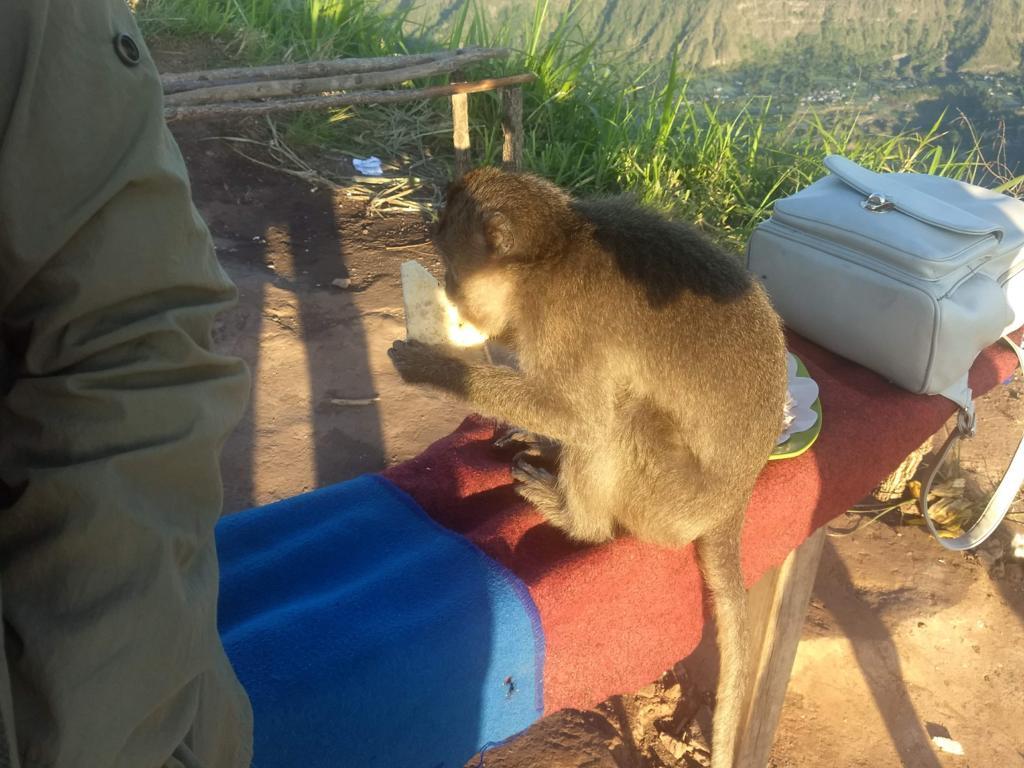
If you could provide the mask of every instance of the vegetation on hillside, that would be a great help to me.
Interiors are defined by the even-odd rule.
[[[550,0],[554,14],[575,5],[583,31],[603,47],[626,52],[649,61],[668,57],[676,50],[681,63],[694,69],[727,68],[759,63],[767,54],[809,61],[815,69],[832,69],[834,62],[849,62],[865,70],[913,72],[919,74],[946,69],[972,71],[1016,70],[1020,64],[1024,21],[1018,0],[882,0],[793,2],[788,0],[590,0]],[[383,7],[408,11],[410,21],[438,35],[449,29],[465,0],[383,0]],[[530,5],[519,0],[488,0],[484,7],[491,21],[520,27],[529,22]]]
[[[494,26],[474,0],[466,1],[449,21],[444,40],[411,33],[403,11],[386,11],[370,0],[147,0],[137,10],[147,36],[202,37],[218,41],[230,58],[256,62],[412,52],[444,46],[508,46],[515,54],[496,68],[504,72],[533,71],[538,79],[524,89],[527,167],[582,194],[630,191],[646,201],[676,211],[739,246],[778,196],[789,194],[822,174],[822,156],[835,151],[876,169],[923,171],[972,178],[984,169],[977,146],[951,146],[942,119],[928,131],[885,136],[867,134],[852,117],[829,125],[814,111],[779,114],[762,98],[727,107],[715,102],[688,99],[689,84],[675,59],[639,72],[602,53],[582,31],[573,7],[550,19],[547,0],[536,0],[528,27]],[[446,100],[437,100],[417,106],[366,108],[290,118],[281,130],[288,143],[410,158],[411,166],[426,158],[450,160],[450,117]],[[470,97],[473,145],[478,161],[493,162],[499,157],[501,137],[496,93]]]

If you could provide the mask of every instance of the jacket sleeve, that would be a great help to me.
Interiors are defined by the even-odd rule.
[[[4,624],[3,647],[11,695],[0,689],[0,708],[13,701],[14,736],[24,766],[172,766],[234,768],[249,763],[251,710],[221,647],[216,626],[218,568],[212,532],[221,508],[219,449],[244,409],[249,379],[243,363],[211,351],[212,321],[234,298],[234,289],[216,261],[208,232],[192,204],[183,160],[162,119],[162,99],[156,70],[124,0],[5,0],[0,6],[0,587]]]

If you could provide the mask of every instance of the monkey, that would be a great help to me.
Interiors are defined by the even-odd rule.
[[[512,460],[516,491],[573,541],[598,544],[623,533],[670,548],[694,543],[715,612],[720,662],[711,748],[713,768],[732,768],[749,670],[747,598],[740,565],[740,534],[753,486],[781,434],[787,390],[786,353],[782,325],[765,292],[738,260],[697,228],[669,218],[628,198],[578,199],[542,177],[481,166],[451,184],[432,236],[445,268],[445,291],[463,318],[513,350],[516,367],[468,362],[442,347],[396,340],[388,353],[405,382],[435,386],[464,399],[476,410],[516,428],[508,438],[529,445]]]

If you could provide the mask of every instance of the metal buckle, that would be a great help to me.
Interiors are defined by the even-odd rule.
[[[873,212],[880,212],[890,210],[894,208],[894,203],[881,194],[875,193],[871,193],[865,200],[861,201],[861,206],[867,210]]]
[[[972,402],[969,408],[961,408],[957,417],[957,430],[962,437],[969,438],[974,437],[976,433],[976,413]]]

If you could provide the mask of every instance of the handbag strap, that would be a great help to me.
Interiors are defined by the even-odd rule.
[[[961,408],[956,427],[949,436],[940,450],[936,459],[922,484],[918,506],[931,533],[942,546],[948,549],[958,551],[971,549],[978,546],[991,536],[1005,517],[1024,480],[1024,435],[1020,441],[1005,473],[989,500],[983,512],[973,526],[961,535],[952,539],[945,539],[940,536],[929,514],[927,498],[936,475],[949,453],[961,438],[974,436],[975,432],[975,415],[972,407],[968,409]],[[1011,347],[1017,356],[1019,365],[1024,369],[1024,350],[1005,335],[1002,339]]]

